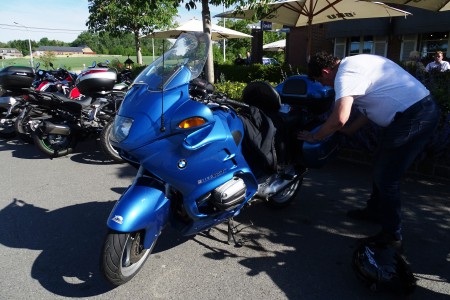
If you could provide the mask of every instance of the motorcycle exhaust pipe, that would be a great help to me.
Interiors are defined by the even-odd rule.
[[[43,128],[44,133],[48,134],[65,135],[70,135],[71,131],[70,127],[66,125],[59,124],[55,124],[45,120]]]

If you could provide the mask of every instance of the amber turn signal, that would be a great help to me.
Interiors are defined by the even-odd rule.
[[[199,126],[205,124],[206,122],[206,120],[200,117],[194,117],[186,119],[179,123],[178,127],[182,129],[186,129]]]

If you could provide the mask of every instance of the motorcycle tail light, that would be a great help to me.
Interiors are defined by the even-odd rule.
[[[194,127],[200,126],[206,123],[206,120],[200,117],[194,117],[186,119],[179,123],[178,127],[182,129],[188,129]]]

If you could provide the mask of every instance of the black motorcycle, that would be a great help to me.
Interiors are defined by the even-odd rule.
[[[89,68],[81,73],[77,79],[76,86],[84,96],[79,100],[70,99],[60,94],[33,91],[29,93],[40,103],[39,107],[43,107],[48,111],[41,117],[28,118],[25,114],[22,119],[31,127],[34,144],[43,153],[52,158],[66,155],[72,152],[78,141],[95,134],[100,137],[101,148],[106,155],[114,161],[118,162],[122,161],[116,150],[110,145],[109,136],[114,117],[125,95],[125,91],[115,90],[114,86],[117,80],[117,71],[107,68]],[[36,111],[31,108],[30,112]]]

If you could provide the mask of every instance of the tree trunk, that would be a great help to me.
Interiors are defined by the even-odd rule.
[[[208,0],[202,0],[202,12],[203,26],[203,30],[208,36],[210,41],[211,41],[211,17],[210,13]],[[210,42],[208,52],[208,55],[205,68],[205,71],[207,78],[206,78],[210,83],[214,83],[214,70],[213,59],[212,42]]]
[[[139,38],[139,31],[135,31],[134,34],[135,41],[136,57],[137,63],[138,65],[142,65],[143,63],[141,49],[141,42]]]

